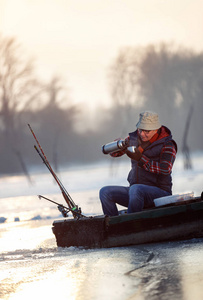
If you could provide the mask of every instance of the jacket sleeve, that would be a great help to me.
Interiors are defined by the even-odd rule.
[[[157,163],[157,161],[150,160],[147,156],[143,155],[142,156],[139,162],[139,166],[144,168],[145,170],[150,172],[156,174],[168,175],[171,174],[172,169],[176,156],[176,148],[172,141],[171,141],[167,143],[163,148],[160,155],[160,159]]]

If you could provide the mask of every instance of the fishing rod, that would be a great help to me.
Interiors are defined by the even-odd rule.
[[[36,145],[34,145],[34,147],[37,152],[41,158],[43,162],[51,173],[58,184],[65,199],[69,207],[70,209],[72,204],[72,207],[75,207],[76,206],[72,199],[61,182],[60,181],[56,174],[54,173],[46,159],[43,157]]]
[[[34,147],[37,152],[48,169],[54,178],[58,185],[67,204],[68,204],[69,208],[72,213],[74,218],[78,218],[79,214],[81,217],[81,208],[77,208],[79,207],[76,205],[71,197],[59,179],[53,170],[42,148],[35,134],[30,125],[29,123],[28,126],[31,132],[39,147],[39,150],[35,144]]]
[[[40,199],[42,198],[57,205],[59,211],[62,213],[63,217],[67,217],[68,215],[68,211],[70,211],[70,209],[61,204],[58,203],[52,200],[41,195],[38,195],[39,200]]]
[[[60,181],[56,174],[54,172],[47,160],[43,157],[36,145],[34,145],[34,147],[37,152],[48,169],[53,176],[60,188],[63,195],[65,199],[67,204],[68,204],[69,208],[74,207],[76,206],[72,199],[68,193],[65,189],[63,185]]]
[[[38,195],[39,200],[40,199],[42,198],[57,205],[58,209],[62,214],[65,218],[66,217],[68,216],[68,212],[70,211],[79,216],[80,218],[81,216],[87,218],[87,217],[81,214],[81,212],[76,211],[73,209],[67,207],[48,198],[41,195]]]

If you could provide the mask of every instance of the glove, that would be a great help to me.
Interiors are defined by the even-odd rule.
[[[129,146],[130,138],[129,136],[124,139],[126,147],[128,147]]]
[[[123,156],[126,152],[126,150],[129,145],[130,138],[129,136],[125,138],[124,141],[125,145],[124,148],[115,152],[110,153],[110,156],[113,157],[118,157]],[[120,139],[115,139],[115,141],[118,140]]]
[[[142,157],[142,153],[144,150],[140,145],[137,149],[137,147],[133,147],[133,152],[130,151],[130,148],[132,147],[127,148],[126,152],[127,156],[134,160],[139,161],[141,158]]]
[[[138,145],[139,145],[138,147],[132,146],[133,148],[131,152],[130,149],[132,147],[129,147],[127,148],[126,153],[128,156],[129,157],[134,160],[139,161],[141,159],[143,151],[154,142],[158,138],[159,134],[158,131],[149,141],[145,142],[141,142],[141,140],[138,141]]]

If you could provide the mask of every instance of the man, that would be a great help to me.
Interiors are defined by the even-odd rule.
[[[123,206],[128,207],[128,213],[138,212],[143,210],[143,208],[149,208],[154,206],[153,199],[171,195],[172,193],[172,179],[171,175],[173,164],[175,160],[177,151],[177,147],[176,143],[172,138],[170,130],[166,127],[160,124],[158,114],[150,111],[146,111],[140,114],[139,122],[136,124],[137,130],[129,134],[129,137],[125,140],[127,144],[126,148],[114,153],[111,153],[111,156],[116,157],[126,154],[131,160],[131,170],[129,173],[128,178],[129,186],[105,186],[100,191],[100,198],[104,214],[106,215],[113,216],[118,215],[118,211],[116,203]]]

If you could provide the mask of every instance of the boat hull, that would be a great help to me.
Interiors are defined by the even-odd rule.
[[[56,238],[57,246],[62,247],[79,246],[90,248],[104,248],[124,246],[149,243],[196,238],[203,237],[203,201],[199,198],[198,200],[186,202],[179,204],[171,205],[163,207],[146,210],[138,213],[128,214],[124,214],[114,217],[102,216],[98,216],[90,218],[82,218],[78,220],[72,219],[66,219],[55,221],[54,220],[52,229]]]

